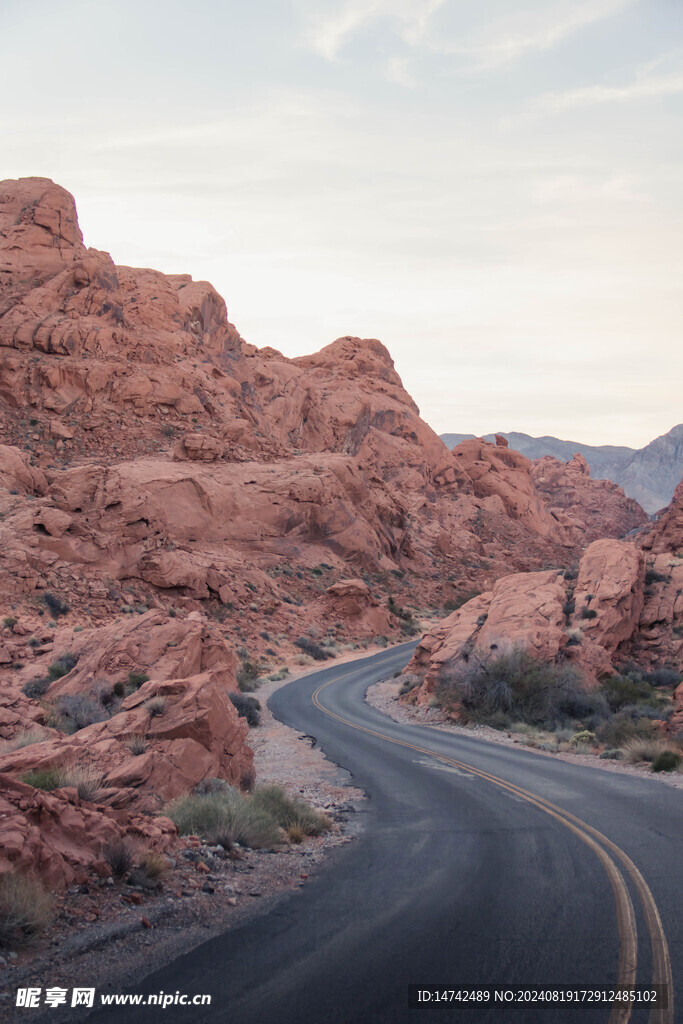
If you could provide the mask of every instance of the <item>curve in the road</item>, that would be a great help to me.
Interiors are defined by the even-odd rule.
[[[510,792],[553,817],[571,831],[595,853],[606,871],[615,896],[620,947],[616,988],[623,990],[633,988],[635,984],[637,963],[637,930],[632,901],[622,875],[608,851],[619,859],[629,872],[642,903],[650,936],[653,962],[652,980],[653,986],[664,986],[669,995],[667,1007],[652,1007],[649,1019],[650,1024],[674,1024],[673,1001],[673,981],[670,955],[660,916],[652,894],[641,873],[624,851],[600,832],[577,817],[563,810],[544,798],[466,763],[409,742],[360,725],[334,712],[321,701],[321,694],[337,680],[333,679],[320,685],[313,693],[312,701],[319,710],[350,728],[436,758],[443,763],[470,773]],[[632,1003],[615,1003],[611,1009],[609,1024],[627,1024],[632,1014]]]

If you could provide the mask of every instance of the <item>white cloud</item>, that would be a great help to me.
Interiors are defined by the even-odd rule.
[[[309,12],[305,40],[311,50],[329,60],[336,60],[344,46],[359,32],[379,21],[390,21],[396,23],[399,37],[410,46],[418,46],[427,33],[433,16],[447,0],[346,0],[332,13]]]
[[[432,40],[430,44],[433,49],[467,58],[477,70],[492,70],[520,59],[532,53],[551,50],[573,35],[592,24],[616,15],[635,0],[591,0],[580,2],[564,0],[566,2],[550,4],[542,3],[523,11],[485,25],[461,41],[455,42]]]
[[[639,76],[632,82],[619,86],[611,86],[598,84],[564,92],[546,94],[533,103],[533,110],[555,112],[581,107],[594,106],[609,103],[621,103],[636,100],[658,98],[683,93],[683,69],[663,76]]]

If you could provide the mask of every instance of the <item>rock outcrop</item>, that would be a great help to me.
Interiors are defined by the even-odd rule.
[[[519,647],[547,662],[566,660],[578,667],[587,687],[596,683],[600,677],[614,672],[622,663],[635,662],[646,670],[668,666],[683,671],[683,514],[683,485],[678,487],[671,505],[648,531],[623,542],[604,538],[589,545],[580,560],[577,571],[524,573],[499,579],[491,590],[467,602],[422,638],[405,672],[417,674],[422,683],[415,698],[427,701],[445,674],[454,672],[473,659],[484,662],[493,653]],[[683,724],[683,688],[676,690],[677,708],[671,725],[676,730]]]

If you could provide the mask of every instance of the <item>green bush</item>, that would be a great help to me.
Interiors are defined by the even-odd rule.
[[[331,824],[327,816],[315,810],[305,801],[299,797],[291,797],[280,787],[276,785],[259,786],[254,792],[251,800],[257,807],[261,808],[283,828],[287,831],[291,828],[301,829],[306,836],[318,835],[330,829]]]
[[[234,843],[255,848],[271,847],[281,841],[277,822],[250,798],[229,787],[219,792],[189,795],[172,802],[166,809],[166,813],[176,823],[180,834],[196,834],[208,841],[219,843],[227,849]]]
[[[71,652],[67,652],[55,660],[48,668],[48,675],[51,682],[66,675],[75,667],[78,662],[78,656]]]
[[[62,783],[62,776],[60,770],[53,768],[32,770],[22,776],[20,780],[36,789],[44,791],[51,791],[61,787]]]
[[[597,616],[597,612],[593,609],[584,606],[581,611],[581,618],[589,620],[595,619]]]
[[[38,789],[45,791],[52,791],[59,788],[72,787],[77,789],[80,799],[91,800],[101,786],[102,775],[91,768],[74,766],[70,768],[57,768],[39,769],[31,771],[22,776],[22,781]]]
[[[17,619],[13,616],[7,616],[3,618],[3,626],[6,628],[11,628],[17,623]]]
[[[671,750],[664,750],[655,757],[651,766],[653,772],[666,772],[675,771],[681,763],[682,759],[681,755]]]

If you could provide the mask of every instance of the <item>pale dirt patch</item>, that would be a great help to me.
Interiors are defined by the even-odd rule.
[[[484,725],[464,726],[456,724],[438,709],[400,703],[398,697],[401,679],[391,679],[373,685],[367,690],[366,699],[368,703],[397,722],[422,725],[443,731],[509,746],[518,745],[532,753],[565,761],[574,764],[584,765],[608,771],[640,777],[647,777],[678,788],[683,788],[683,773],[680,771],[653,773],[648,766],[632,765],[622,761],[602,760],[596,755],[578,753],[545,751],[527,745],[526,738],[523,734],[500,731]]]

